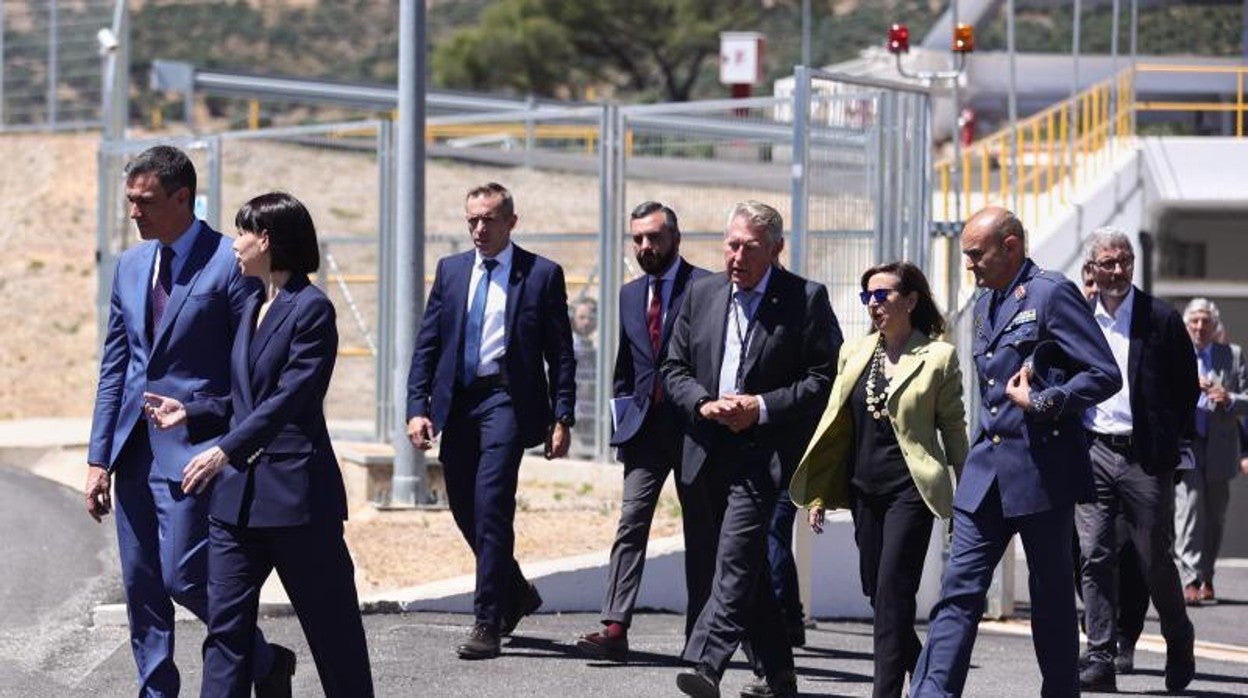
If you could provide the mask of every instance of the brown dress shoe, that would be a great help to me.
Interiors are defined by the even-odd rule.
[[[1200,588],[1200,600],[1202,604],[1209,605],[1215,605],[1217,601],[1214,588],[1211,582],[1203,582]]]
[[[610,661],[621,662],[627,661],[629,648],[626,634],[618,637],[610,637],[602,631],[582,635],[576,642],[576,647],[587,657],[595,659],[605,659]]]

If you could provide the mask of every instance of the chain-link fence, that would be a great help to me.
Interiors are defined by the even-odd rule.
[[[1,2],[0,10],[0,131],[81,129],[99,126],[101,101],[101,50],[110,47],[102,45],[96,33],[112,24],[115,0],[28,0],[24,2]]]
[[[608,406],[619,323],[617,301],[620,285],[640,273],[627,240],[628,211],[643,200],[660,200],[677,211],[682,231],[682,254],[693,263],[715,271],[722,269],[721,237],[732,203],[755,198],[775,206],[787,219],[785,266],[828,286],[835,310],[848,337],[865,332],[868,324],[857,298],[859,274],[876,261],[903,257],[927,263],[927,94],[798,70],[807,87],[790,96],[642,106],[551,107],[432,117],[428,120],[424,251],[429,283],[438,258],[472,247],[463,222],[463,195],[471,187],[495,179],[513,191],[519,222],[513,236],[516,243],[565,267],[578,364],[578,405],[572,455],[605,461],[610,459]],[[384,255],[393,245],[393,142],[389,121],[364,122],[248,131],[161,140],[187,149],[200,171],[198,211],[210,224],[230,231],[234,211],[248,198],[273,189],[286,190],[307,203],[317,224],[323,255],[318,281],[337,305],[342,352],[326,404],[330,418],[356,420],[385,442],[394,397],[388,376],[411,358],[393,355],[391,274]],[[124,162],[155,141],[122,141],[102,146],[100,158],[101,298],[106,298],[113,257],[133,238],[122,195]]]

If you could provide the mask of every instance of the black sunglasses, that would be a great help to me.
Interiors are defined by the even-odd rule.
[[[890,289],[882,288],[871,291],[864,290],[859,293],[859,297],[863,305],[868,305],[869,301],[874,298],[877,304],[881,304],[887,301],[889,294],[897,289]]]

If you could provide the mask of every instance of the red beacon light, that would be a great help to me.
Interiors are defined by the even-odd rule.
[[[908,26],[904,24],[892,24],[889,28],[888,33],[887,48],[890,53],[897,54],[908,53],[910,47],[909,42],[910,36]]]
[[[974,31],[971,25],[963,23],[958,23],[954,30],[952,46],[952,51],[956,53],[969,53],[974,51]]]

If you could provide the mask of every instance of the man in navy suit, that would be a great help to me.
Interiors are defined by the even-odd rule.
[[[1085,410],[1116,393],[1123,385],[1114,358],[1081,293],[1065,276],[1038,268],[1025,254],[1024,229],[1015,214],[992,205],[973,215],[962,232],[961,247],[967,269],[973,272],[977,285],[988,290],[975,301],[972,354],[977,368],[982,403],[976,435],[955,494],[950,558],[942,580],[942,599],[934,606],[926,643],[912,677],[911,696],[957,696],[963,693],[974,641],[992,575],[1012,535],[1019,534],[1027,556],[1031,594],[1033,643],[1042,675],[1042,696],[1078,696],[1078,634],[1071,549],[1075,502],[1093,499],[1092,476],[1082,418]]]
[[[681,414],[665,396],[658,370],[676,314],[689,283],[710,273],[685,261],[679,254],[680,234],[676,213],[659,202],[646,201],[631,212],[630,230],[635,256],[645,274],[623,286],[619,294],[620,338],[614,371],[614,433],[610,444],[617,447],[624,466],[624,491],[619,524],[612,550],[601,619],[604,629],[581,636],[576,645],[589,657],[625,661],[628,653],[627,635],[643,572],[649,532],[658,499],[668,473],[679,467],[682,437]],[[683,483],[678,476],[676,484],[681,507],[685,541],[686,607],[686,638],[709,593],[715,541],[708,501],[703,489]]]
[[[424,450],[442,433],[440,452],[449,502],[455,521],[476,556],[475,624],[467,640],[456,648],[461,659],[495,658],[500,653],[500,636],[510,634],[520,619],[540,607],[541,595],[524,577],[514,557],[515,494],[522,451],[545,441],[546,458],[564,457],[568,448],[575,407],[575,368],[563,270],[559,265],[514,245],[509,238],[517,220],[510,192],[500,184],[490,183],[470,190],[465,200],[466,220],[476,249],[440,259],[411,361],[407,400],[408,437],[415,447]]]
[[[177,696],[181,680],[174,660],[174,601],[207,620],[207,549],[209,493],[182,493],[183,468],[193,456],[215,444],[214,438],[194,443],[185,426],[162,431],[149,429],[142,415],[144,391],[187,401],[230,394],[230,351],[246,299],[257,291],[257,285],[242,278],[229,241],[193,215],[196,175],[192,162],[177,148],[158,146],[144,152],[126,166],[126,194],[142,243],[122,252],[115,271],[88,454],[87,510],[97,521],[112,509],[111,478],[116,477],[116,524],[131,635],[141,696]],[[268,644],[257,632],[253,672],[258,696],[289,695],[295,657],[288,649]]]
[[[1170,692],[1182,691],[1194,675],[1194,629],[1186,613],[1181,585],[1171,551],[1173,546],[1174,472],[1180,461],[1180,443],[1193,421],[1198,392],[1196,363],[1182,319],[1173,307],[1133,286],[1134,254],[1128,235],[1111,227],[1094,230],[1087,241],[1087,261],[1099,290],[1093,300],[1094,317],[1103,332],[1124,380],[1122,389],[1085,413],[1084,423],[1092,437],[1091,460],[1096,492],[1095,501],[1076,505],[1076,528],[1080,539],[1082,591],[1088,641],[1087,662],[1079,675],[1082,689],[1116,691],[1115,666],[1119,654],[1132,655],[1136,637],[1117,637],[1119,579],[1143,576],[1160,619],[1162,632],[1167,641],[1166,686]],[[1135,570],[1124,570],[1118,555],[1122,541],[1117,539],[1120,523],[1133,543]]]
[[[792,651],[770,578],[767,554],[767,538],[778,493],[785,488],[814,430],[829,396],[841,334],[824,286],[783,270],[778,263],[783,246],[783,217],[774,208],[753,200],[734,205],[723,237],[724,272],[705,277],[691,284],[674,322],[662,370],[666,394],[688,423],[683,444],[681,478],[687,485],[701,480],[711,499],[718,533],[711,594],[699,615],[682,656],[694,666],[677,676],[677,688],[691,696],[718,697],[720,679],[737,647],[744,644],[757,678],[741,692],[747,696],[792,696],[798,691]]]

